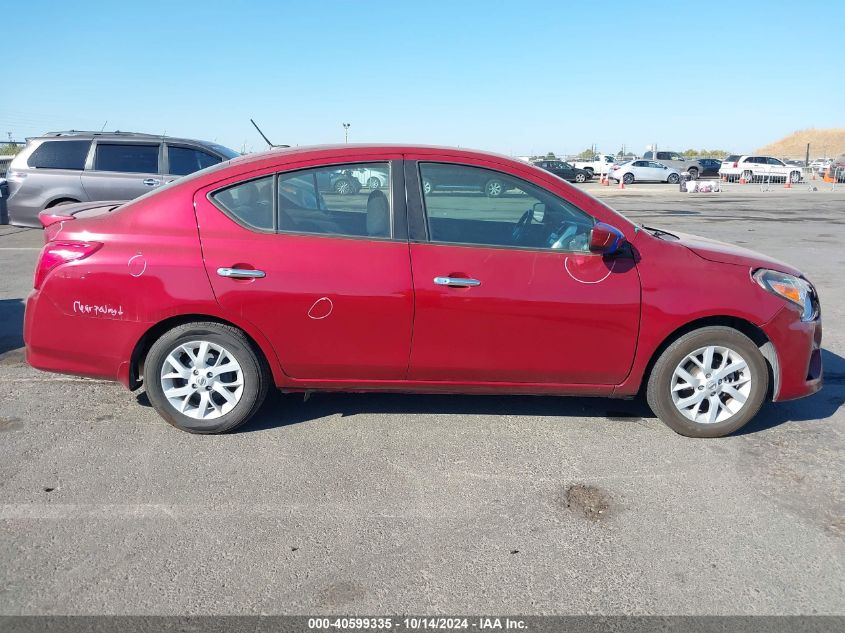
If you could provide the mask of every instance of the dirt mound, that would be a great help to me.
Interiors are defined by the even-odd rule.
[[[777,157],[800,159],[805,157],[807,143],[810,143],[810,159],[825,157],[835,157],[841,154],[845,154],[845,128],[816,129],[812,128],[804,130],[800,130],[786,137],[756,150],[755,153]]]

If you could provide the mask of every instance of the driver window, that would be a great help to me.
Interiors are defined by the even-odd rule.
[[[434,163],[419,163],[428,225],[429,238],[432,242],[522,248],[551,249],[569,251],[588,252],[590,232],[595,222],[593,218],[568,202],[546,190],[519,179],[496,171],[461,165]]]

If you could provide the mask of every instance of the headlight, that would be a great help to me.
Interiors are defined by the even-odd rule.
[[[814,287],[806,280],[795,276],[767,269],[759,269],[752,274],[754,280],[764,289],[802,308],[801,321],[811,321],[819,315],[819,305]]]

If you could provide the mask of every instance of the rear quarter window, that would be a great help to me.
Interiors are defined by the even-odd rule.
[[[32,168],[82,170],[92,141],[46,141],[36,148],[27,161],[27,165]]]

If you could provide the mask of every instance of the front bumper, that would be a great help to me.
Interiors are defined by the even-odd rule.
[[[766,324],[761,327],[774,347],[778,363],[778,369],[773,390],[773,401],[783,401],[806,397],[819,391],[823,385],[823,374],[821,350],[822,330],[821,318],[807,322],[801,321],[798,311],[786,305]]]

